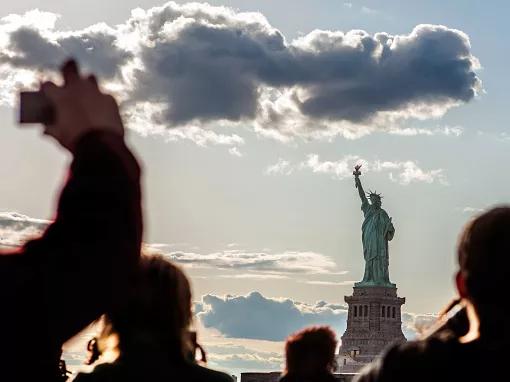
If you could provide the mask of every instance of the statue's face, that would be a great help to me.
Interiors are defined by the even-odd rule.
[[[371,204],[377,207],[381,207],[382,203],[381,198],[375,195],[371,195],[370,198]]]

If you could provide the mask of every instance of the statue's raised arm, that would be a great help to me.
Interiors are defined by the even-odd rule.
[[[353,174],[355,178],[355,186],[358,190],[359,195],[362,203],[362,205],[367,204],[368,204],[368,200],[365,193],[360,180],[359,177],[361,174],[360,169],[362,165],[361,164],[357,165],[356,165],[354,169]]]

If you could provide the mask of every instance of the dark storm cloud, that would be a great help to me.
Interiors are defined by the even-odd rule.
[[[151,44],[142,49],[141,58],[144,67],[136,73],[134,98],[162,102],[167,107],[158,117],[169,124],[179,124],[195,120],[206,121],[224,119],[235,121],[253,119],[261,112],[260,97],[261,86],[282,89],[302,89],[305,95],[296,95],[293,100],[303,115],[312,118],[347,121],[356,123],[366,121],[380,112],[397,112],[415,105],[442,106],[446,103],[460,103],[472,100],[480,83],[474,71],[477,59],[471,55],[469,41],[464,33],[441,26],[419,25],[408,35],[393,36],[385,33],[370,35],[363,31],[339,32],[315,31],[288,44],[282,35],[263,19],[244,17],[223,8],[201,7],[189,8],[170,3],[148,14]]]
[[[0,53],[0,62],[8,63],[16,67],[38,70],[45,69],[54,70],[58,68],[64,60],[74,56],[86,71],[93,72],[104,78],[112,78],[119,73],[119,69],[131,58],[132,54],[116,46],[116,36],[105,31],[95,30],[63,35],[53,40],[42,34],[39,30],[24,26],[9,34],[8,52]]]
[[[282,36],[278,34],[272,39],[268,36],[262,41],[257,40],[240,28],[221,28],[197,24],[193,24],[180,31],[177,39],[159,40],[152,45],[143,49],[141,57],[144,67],[136,73],[136,89],[134,95],[135,99],[152,99],[164,102],[168,107],[163,117],[169,122],[176,124],[187,122],[194,119],[209,120],[225,119],[237,121],[243,118],[255,119],[258,109],[258,88],[263,82],[264,77],[275,76],[277,81],[279,76],[271,72],[277,69],[267,67],[273,59],[267,49],[287,55]]]
[[[358,30],[346,32],[316,30],[290,42],[259,13],[241,13],[229,8],[196,3],[179,4],[170,2],[148,10],[136,9],[127,21],[112,28],[106,25],[95,25],[80,31],[58,31],[49,21],[46,29],[23,23],[25,16],[10,16],[0,20],[0,34],[5,34],[7,43],[0,54],[0,64],[7,64],[6,74],[11,68],[54,69],[68,56],[75,56],[86,70],[116,81],[116,87],[125,102],[126,117],[140,130],[147,133],[161,132],[160,127],[210,127],[211,122],[249,123],[259,132],[266,132],[280,139],[295,136],[315,136],[341,134],[350,137],[360,136],[379,128],[389,128],[387,123],[410,118],[427,118],[440,116],[451,107],[470,101],[482,87],[476,73],[479,63],[472,53],[468,36],[461,31],[438,25],[418,25],[407,35],[393,35],[382,33],[371,34]],[[56,15],[51,15],[46,18],[56,21]],[[124,76],[118,76],[120,69]]]
[[[459,32],[438,26],[420,25],[408,36],[399,36],[393,37],[386,34],[378,34],[370,36],[363,32],[356,33],[356,46],[351,46],[344,42],[345,37],[340,36],[336,39],[329,32],[315,32],[307,41],[308,46],[316,49],[311,53],[296,50],[297,60],[306,67],[306,79],[296,78],[296,84],[308,86],[310,91],[309,98],[300,103],[301,111],[308,116],[345,120],[356,122],[364,120],[381,111],[397,111],[411,104],[433,104],[447,101],[466,102],[474,97],[478,79],[473,71],[474,65],[473,59],[470,55],[468,40]]]

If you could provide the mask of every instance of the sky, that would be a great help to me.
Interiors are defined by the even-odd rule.
[[[383,193],[383,206],[392,218],[397,233],[390,244],[390,277],[405,300],[404,333],[414,336],[413,324],[426,321],[454,297],[455,247],[458,234],[468,220],[490,206],[508,202],[507,164],[510,141],[507,92],[510,84],[505,46],[507,3],[503,1],[370,1],[212,1],[208,4],[132,0],[113,2],[90,0],[85,8],[79,1],[21,1],[0,3],[0,151],[4,162],[0,169],[0,243],[9,248],[40,232],[51,218],[70,156],[42,136],[39,127],[19,127],[16,122],[16,94],[19,89],[32,87],[42,78],[51,78],[60,61],[73,54],[85,70],[97,73],[104,87],[119,98],[129,132],[128,141],[143,165],[144,208],[146,223],[144,238],[147,250],[160,252],[183,265],[192,278],[199,327],[211,355],[211,365],[228,371],[276,369],[281,365],[282,339],[304,325],[322,323],[333,325],[340,337],[345,327],[345,297],[363,274],[360,203],[351,174],[355,164],[363,163],[361,180],[365,188]],[[70,351],[79,359],[80,341]]]

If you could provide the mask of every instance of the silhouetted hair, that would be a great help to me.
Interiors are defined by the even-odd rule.
[[[458,248],[458,262],[466,283],[467,292],[479,315],[482,323],[484,319],[502,318],[500,310],[509,293],[510,277],[510,206],[500,206],[483,213],[466,226],[460,237]]]
[[[192,299],[189,281],[181,269],[159,255],[142,255],[139,270],[136,280],[131,287],[130,294],[123,305],[105,315],[105,329],[102,336],[104,338],[112,334],[116,334],[118,338],[118,349],[121,355],[127,353],[144,349],[149,349],[164,353],[175,359],[188,359],[193,349],[188,331],[192,320]]]
[[[337,345],[337,341],[335,333],[329,326],[313,326],[301,330],[292,334],[287,338],[285,347],[286,359],[286,373],[293,374],[303,374],[312,375],[315,373],[332,373],[336,367],[335,352]]]

